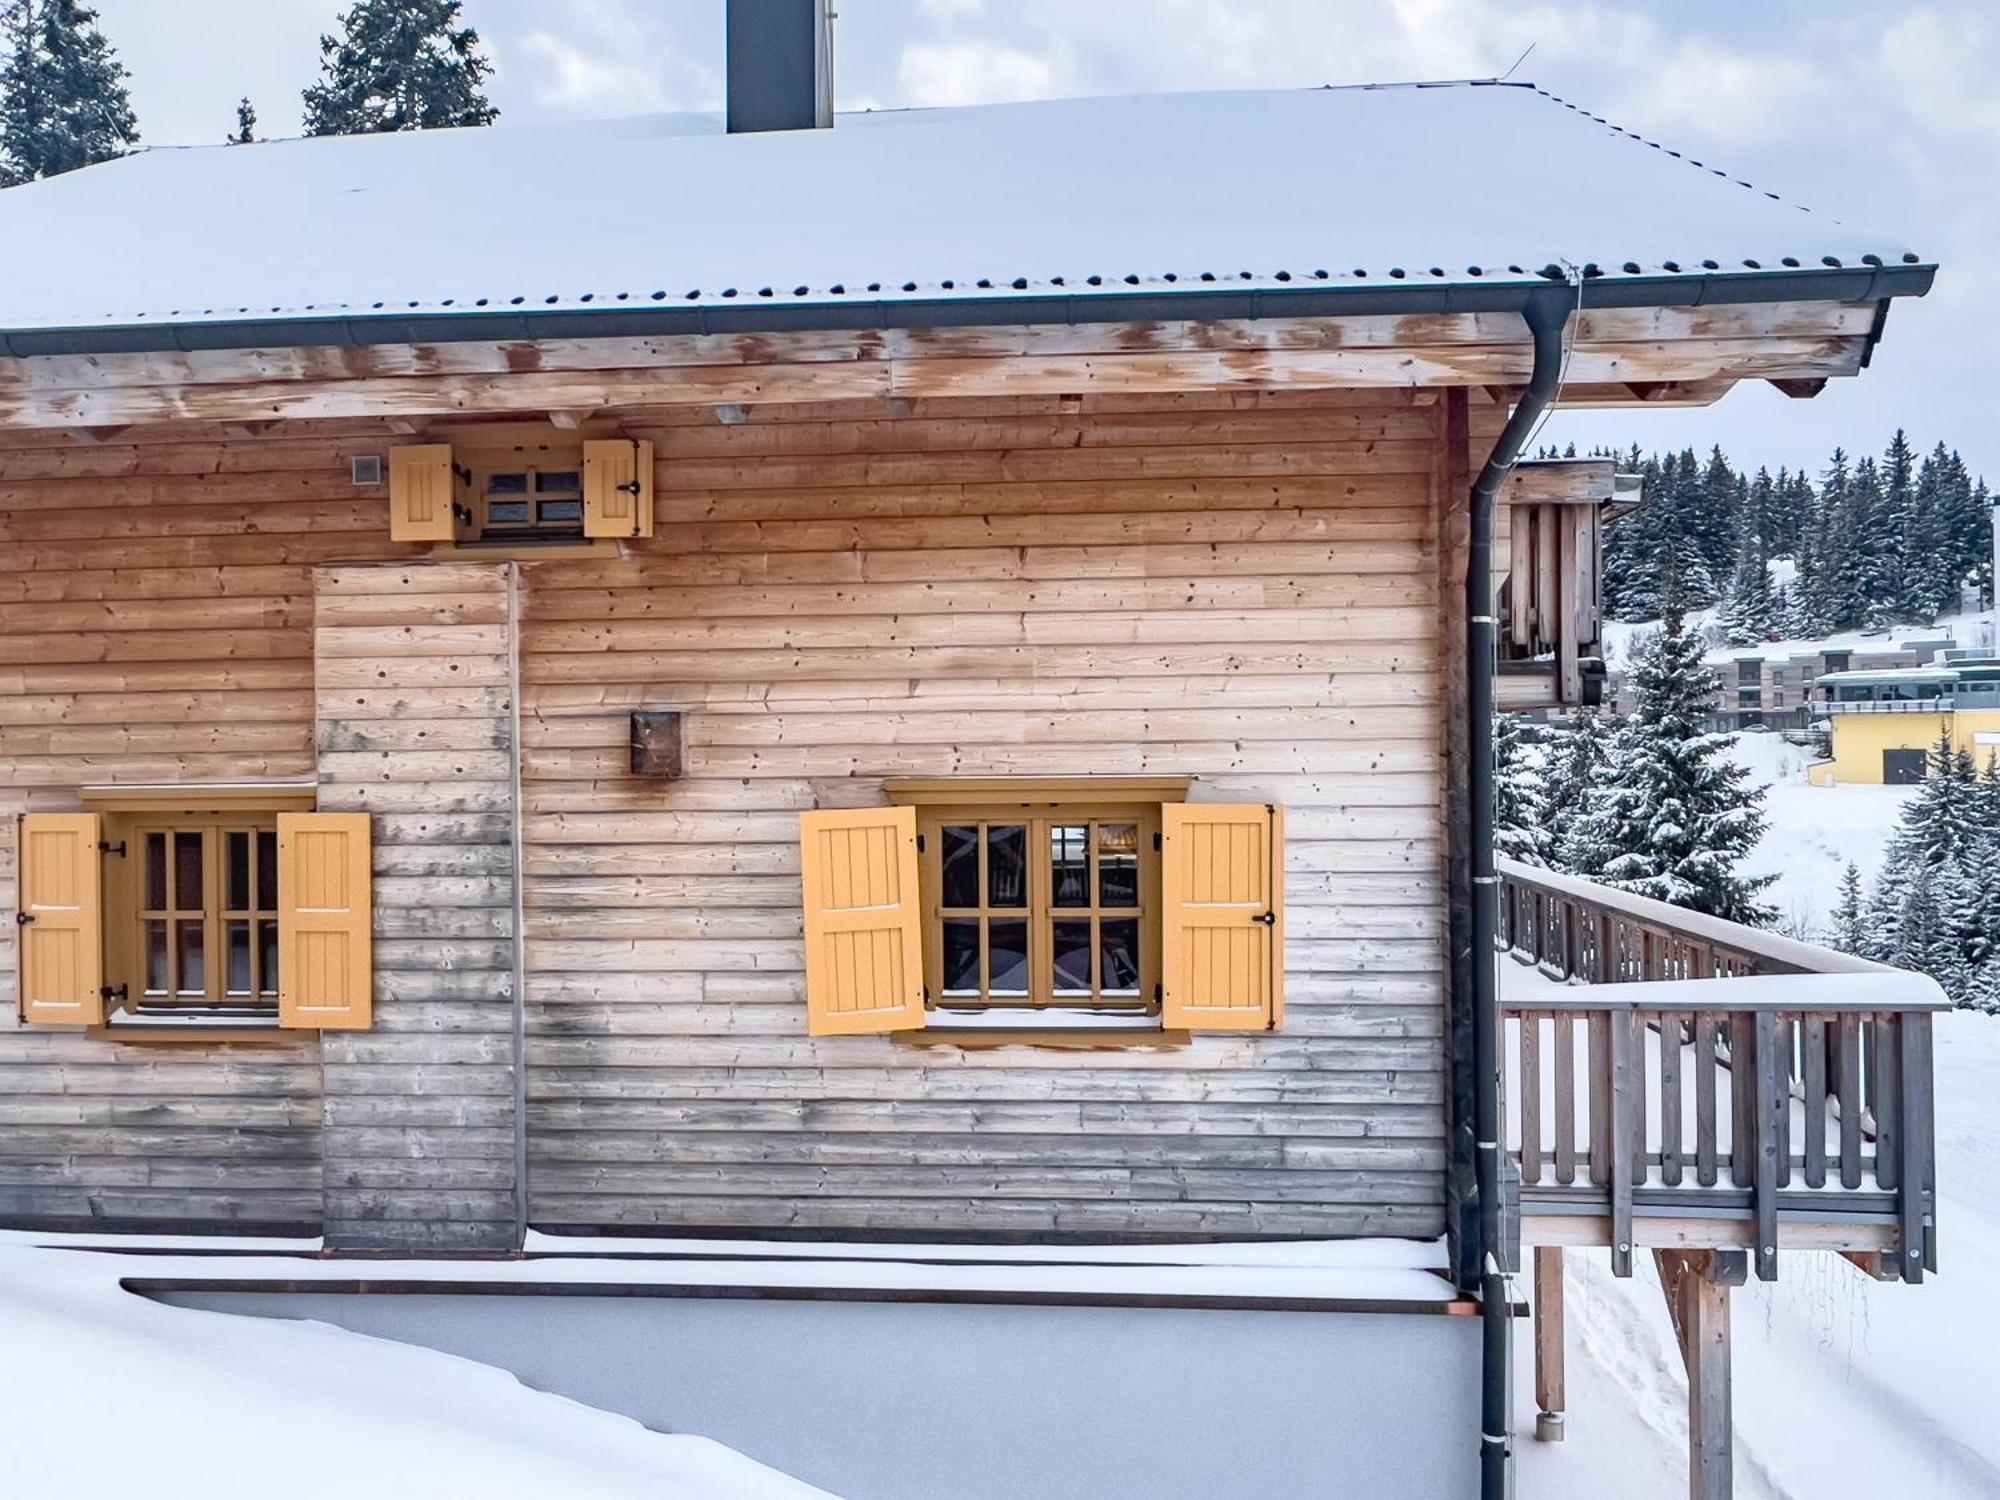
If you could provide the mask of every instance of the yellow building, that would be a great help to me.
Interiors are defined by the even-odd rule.
[[[1817,705],[1831,725],[1832,762],[1813,768],[1813,784],[1915,784],[1924,778],[1927,754],[1948,734],[1954,748],[1969,753],[1981,764],[2000,751],[2000,661],[1988,661],[1880,671],[1857,671],[1822,675],[1816,685]]]

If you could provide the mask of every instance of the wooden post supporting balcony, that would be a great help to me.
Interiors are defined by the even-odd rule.
[[[1733,1420],[1732,1416],[1730,1290],[1746,1280],[1746,1260],[1743,1252],[1663,1250],[1654,1252],[1661,1282],[1686,1369],[1689,1395],[1690,1500],[1729,1500],[1733,1492]]]
[[[1566,1406],[1563,1249],[1558,1246],[1541,1246],[1534,1249],[1534,1332],[1536,1401],[1538,1409],[1535,1435],[1538,1441],[1557,1442],[1565,1437]]]

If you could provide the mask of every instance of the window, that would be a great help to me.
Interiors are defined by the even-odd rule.
[[[104,1025],[112,1029],[269,1026],[355,1030],[371,1024],[372,986],[371,822],[366,814],[313,812],[313,788],[240,786],[92,788],[83,793],[89,812],[24,815],[19,821],[19,906],[16,923],[20,1018],[28,1023]]]
[[[1283,814],[1276,806],[1185,802],[1186,780],[1101,778],[1075,782],[889,782],[894,806],[805,813],[800,821],[808,1028],[816,1035],[903,1031],[931,1027],[1271,1031],[1281,1021],[1283,980]]]
[[[646,537],[654,534],[653,447],[649,441],[585,436],[541,424],[506,423],[457,429],[455,442],[434,442],[396,447],[389,452],[390,534],[394,540],[490,549],[579,545],[601,539]]]
[[[1852,651],[1828,651],[1823,654],[1824,665],[1821,670],[1825,673],[1843,672],[1850,669]]]
[[[136,1015],[187,1013],[276,1017],[279,989],[277,814],[272,811],[170,820],[113,815],[107,818],[107,911],[114,933],[106,952],[124,958],[113,966],[112,992],[124,991],[124,1009]]]
[[[1157,1011],[1159,923],[1158,808],[1050,806],[922,810],[919,841],[927,995],[933,1006],[960,1009],[1072,1006],[1142,1012]]]
[[[1740,659],[1737,663],[1737,678],[1739,686],[1753,686],[1761,684],[1762,672],[1762,660],[1754,659]]]
[[[458,539],[465,544],[584,542],[581,445],[518,445],[504,452],[467,455],[467,515],[461,518]]]

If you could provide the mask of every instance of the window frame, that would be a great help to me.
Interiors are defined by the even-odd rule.
[[[1159,802],[1078,800],[926,804],[918,809],[920,927],[926,1015],[981,1018],[993,1012],[1035,1015],[1078,1013],[1110,1017],[1159,1017],[1161,1010],[1163,892],[1160,847],[1161,816]],[[947,993],[943,980],[945,922],[976,918],[983,922],[1020,920],[1027,925],[1027,993],[991,992],[991,949],[982,942],[982,994]],[[1135,824],[1139,903],[1134,907],[1102,907],[1096,829],[1105,824]],[[993,906],[985,877],[985,828],[1023,826],[1026,845],[1027,902],[1021,907]],[[943,906],[943,829],[970,825],[981,828],[980,907]],[[1092,828],[1087,866],[1091,900],[1088,906],[1056,906],[1052,889],[1054,865],[1049,843],[1052,829],[1076,824]],[[1134,919],[1139,922],[1139,975],[1135,994],[1105,994],[1102,985],[1102,922]],[[1066,920],[1092,923],[1092,990],[1086,995],[1061,993],[1055,981],[1054,924]]]
[[[239,997],[227,995],[226,922],[250,920],[253,977],[258,965],[256,922],[269,921],[275,941],[283,903],[276,900],[277,869],[273,865],[274,903],[267,911],[257,899],[255,864],[260,833],[270,833],[275,860],[279,813],[317,810],[316,783],[241,783],[208,787],[163,785],[85,787],[80,801],[102,818],[102,962],[107,1001],[104,1020],[91,1028],[94,1034],[123,1038],[140,1032],[196,1039],[247,1031],[291,1034],[281,1026],[278,990]],[[190,829],[202,831],[204,992],[199,996],[172,994],[150,997],[145,990],[145,885],[145,834]],[[251,906],[241,912],[228,912],[223,835],[232,830],[252,832]],[[178,900],[172,842],[167,846],[167,895]]]
[[[524,440],[510,445],[481,448],[468,446],[463,455],[462,469],[466,508],[470,518],[457,520],[453,545],[486,553],[498,548],[582,547],[596,540],[584,535],[583,442],[581,436],[573,442]],[[498,475],[522,473],[528,486],[517,498],[538,508],[543,500],[575,502],[574,525],[559,530],[538,530],[536,522],[494,529],[490,511],[496,497],[491,484]],[[541,475],[574,473],[575,488],[544,496],[538,485]],[[454,463],[461,461],[455,448]]]

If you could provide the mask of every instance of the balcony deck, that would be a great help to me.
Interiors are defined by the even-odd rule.
[[[1930,978],[1609,889],[1589,881],[1501,859],[1499,947],[1518,963],[1501,965],[1506,1144],[1515,1171],[1519,1242],[1534,1250],[1539,1437],[1562,1435],[1562,1255],[1565,1247],[1606,1247],[1616,1275],[1631,1276],[1636,1251],[1652,1250],[1689,1369],[1692,1494],[1725,1497],[1729,1491],[1728,1293],[1753,1267],[1761,1280],[1777,1279],[1781,1252],[1838,1252],[1873,1277],[1918,1282],[1937,1265],[1931,1018],[1950,1004]]]

